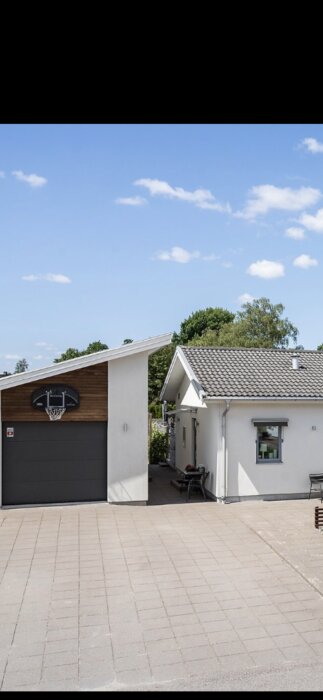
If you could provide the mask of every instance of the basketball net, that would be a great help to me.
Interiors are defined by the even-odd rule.
[[[66,409],[62,407],[46,407],[45,409],[48,416],[51,421],[55,421],[60,420],[65,412]]]

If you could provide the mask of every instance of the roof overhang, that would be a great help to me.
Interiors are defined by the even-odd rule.
[[[204,406],[204,399],[206,394],[192,369],[183,352],[181,347],[177,347],[160,395],[161,400],[175,401],[178,389],[185,375],[187,376],[190,382],[190,386],[181,403],[184,405]]]
[[[55,376],[105,362],[112,361],[140,353],[145,352],[149,355],[163,347],[171,343],[172,333],[168,333],[139,341],[136,341],[114,348],[97,352],[62,362],[53,364],[47,367],[24,372],[7,376],[0,379],[0,391],[6,389]]]

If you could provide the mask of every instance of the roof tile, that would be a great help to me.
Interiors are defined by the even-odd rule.
[[[299,358],[299,370],[292,369],[292,356],[296,350],[276,349],[200,347],[180,346],[197,379],[209,397],[226,397],[295,398],[323,398],[323,351],[296,351]]]

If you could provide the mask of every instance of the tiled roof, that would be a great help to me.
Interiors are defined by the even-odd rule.
[[[292,369],[292,356],[296,350],[204,347],[196,347],[180,346],[196,377],[209,397],[223,397],[296,398],[323,398],[323,351],[296,351],[299,358],[299,370]]]

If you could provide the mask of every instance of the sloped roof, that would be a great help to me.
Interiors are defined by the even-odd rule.
[[[303,398],[323,399],[323,351],[296,351],[299,358],[299,370],[292,369],[292,356],[296,350],[272,349],[197,347],[180,346],[185,358],[197,380],[202,387],[208,397],[275,398],[298,399]]]
[[[49,366],[37,369],[6,376],[0,378],[0,390],[9,388],[35,381],[47,378],[101,363],[118,359],[142,352],[152,353],[171,342],[172,333],[167,333],[162,335],[156,336],[143,340],[137,341],[114,348],[100,351],[61,362],[53,364]]]

